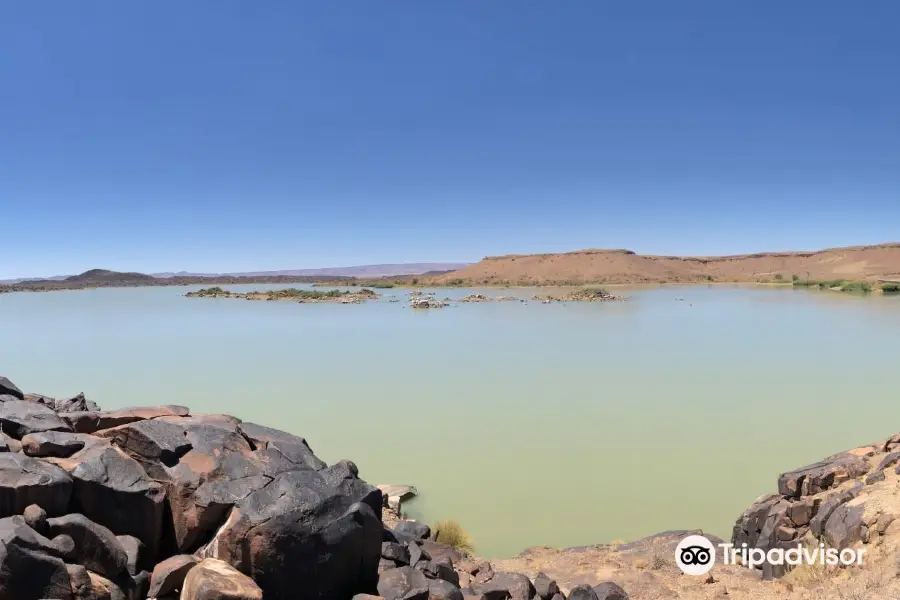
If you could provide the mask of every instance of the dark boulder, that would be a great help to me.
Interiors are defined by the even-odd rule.
[[[467,557],[456,548],[452,546],[431,540],[424,540],[418,543],[423,551],[427,553],[432,560],[449,559],[454,565],[461,562]]]
[[[97,440],[85,435],[59,431],[45,431],[47,432],[34,433],[23,436],[21,440],[22,450],[26,455],[36,457],[49,457],[66,458],[81,450],[89,443],[97,443]]]
[[[395,536],[402,540],[409,541],[413,540],[416,541],[425,540],[429,538],[431,534],[431,530],[426,524],[414,521],[403,520],[398,523],[393,530]]]
[[[628,594],[617,584],[613,582],[603,582],[598,585],[593,587],[593,590],[599,600],[629,600]]]
[[[152,563],[153,557],[149,556],[146,546],[137,537],[126,535],[116,536],[127,556],[127,570],[130,575],[135,576],[140,572],[153,567]]]
[[[321,470],[328,465],[315,456],[305,439],[285,432],[252,423],[241,423],[238,427],[243,436],[251,443],[254,449],[273,449],[283,454],[294,463],[305,465],[314,470]]]
[[[560,592],[559,588],[555,580],[553,580],[541,571],[536,576],[533,583],[537,594],[542,600],[551,600],[554,595]]]
[[[51,536],[68,535],[74,540],[76,549],[77,562],[90,570],[107,578],[114,579],[127,570],[128,558],[124,549],[114,534],[108,529],[92,521],[81,514],[69,514],[62,517],[48,519],[47,523]]]
[[[159,545],[162,530],[164,489],[162,485],[150,479],[138,463],[116,448],[103,444],[89,446],[67,459],[48,459],[69,472],[74,482],[72,494],[72,510],[105,527],[117,535],[131,535],[141,540],[147,547],[151,555],[155,555]]]
[[[59,413],[72,412],[101,411],[100,407],[94,402],[85,398],[82,392],[77,395],[68,399],[60,399],[56,400],[53,406],[54,410]]]
[[[585,585],[577,585],[568,592],[567,600],[598,600],[597,594],[592,587]]]
[[[0,600],[41,600],[45,599],[62,600],[72,600],[73,596],[66,564],[61,559],[18,544],[8,543],[0,547]]]
[[[45,536],[47,535],[46,520],[47,522],[47,512],[35,503],[26,507],[23,513],[23,517],[25,521],[26,525],[38,533]]]
[[[262,600],[263,595],[262,591],[254,581],[225,562],[214,559],[206,559],[191,569],[185,578],[179,600]],[[303,597],[300,593],[294,597]]]
[[[821,503],[815,515],[811,520],[809,526],[810,531],[817,537],[821,537],[824,532],[825,525],[835,510],[840,506],[855,498],[859,492],[862,486],[858,486],[832,494]]]
[[[133,583],[128,581],[116,583],[96,573],[89,571],[82,565],[66,565],[74,600],[138,600],[146,597],[130,593]],[[124,583],[127,591],[119,587],[118,583]]]
[[[70,535],[61,534],[54,537],[50,540],[50,545],[57,556],[67,562],[74,562],[77,558],[76,547],[74,539]]]
[[[176,555],[157,564],[153,569],[150,581],[149,597],[154,598],[172,593],[181,589],[188,572],[200,562],[198,558],[192,555]]]
[[[426,600],[429,596],[429,582],[421,572],[410,567],[401,567],[399,568],[385,571],[379,576],[377,590],[380,596],[386,600]]]
[[[27,434],[48,431],[71,431],[71,429],[52,409],[41,404],[23,401],[0,402],[0,426],[4,432],[16,439],[20,439]]]
[[[828,545],[833,548],[844,549],[859,541],[866,541],[867,530],[864,519],[864,506],[850,506],[846,504],[842,504],[835,509],[828,519],[824,527],[823,536]]]
[[[423,550],[418,542],[411,541],[406,544],[410,557],[408,563],[412,566],[414,566],[421,561],[427,561],[431,560],[431,556],[427,551]]]
[[[375,587],[381,550],[382,526],[379,516],[381,494],[377,489],[358,478],[353,467],[344,461],[320,471],[303,469],[280,474],[270,483],[237,501],[226,521],[209,544],[198,552],[202,556],[224,560],[250,576],[258,583],[268,600],[286,600],[296,596],[296,581],[304,581],[305,598],[320,600],[340,600]],[[290,574],[285,573],[284,565],[290,565]]]
[[[498,572],[489,580],[483,583],[473,583],[471,586],[474,591],[483,595],[489,600],[495,600],[501,598],[507,597],[513,600],[531,600],[535,597],[536,593],[535,589],[528,577],[519,573],[514,573]]]
[[[454,570],[452,562],[447,558],[443,558],[429,561],[421,561],[415,565],[417,569],[421,570],[429,579],[440,579],[448,582],[458,587],[460,583],[459,574]]]
[[[186,437],[186,428],[174,422],[157,419],[138,421],[97,432],[98,437],[105,438],[141,462],[150,462],[161,463],[166,466],[171,467],[175,466],[180,458],[193,447]]]
[[[410,553],[408,548],[398,543],[388,542],[382,542],[381,549],[381,556],[384,558],[389,559],[399,564],[408,565],[410,564]]]
[[[428,592],[429,600],[463,600],[463,596],[462,591],[458,587],[447,581],[442,579],[428,581]]]
[[[779,493],[786,497],[793,498],[816,494],[841,484],[864,474],[869,470],[869,461],[864,457],[852,454],[841,454],[794,471],[782,474],[779,478],[778,483]]]
[[[0,395],[9,395],[21,400],[25,399],[22,391],[6,377],[0,375]]]
[[[34,504],[39,506],[52,516],[62,515],[67,512],[73,488],[73,480],[62,469],[37,459],[13,453],[0,453],[0,517],[4,517],[22,514],[28,506]]]
[[[80,411],[60,413],[59,417],[69,425],[71,429],[78,433],[92,434],[98,431],[138,421],[163,417],[179,417],[189,415],[189,409],[183,406],[173,405],[154,407],[138,407],[112,411]]]

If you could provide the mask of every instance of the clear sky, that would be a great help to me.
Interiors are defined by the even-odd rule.
[[[641,253],[710,254],[900,241],[900,1],[611,1],[413,0],[94,2],[7,2],[0,4],[0,277],[64,275],[94,267],[144,271],[239,271],[427,261],[475,261],[485,255],[605,247],[629,248]]]

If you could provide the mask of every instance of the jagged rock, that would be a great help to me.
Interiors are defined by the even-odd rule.
[[[193,555],[177,555],[166,559],[155,566],[151,574],[149,596],[153,598],[166,595],[182,589],[187,573],[201,561]]]
[[[553,596],[560,592],[559,588],[555,580],[553,580],[541,571],[536,576],[533,583],[537,594],[543,600],[551,600]]]
[[[75,513],[61,517],[48,519],[47,523],[51,536],[68,535],[74,540],[79,563],[95,573],[111,579],[115,578],[127,570],[128,558],[124,549],[113,533],[108,529],[90,520],[83,515]]]
[[[290,461],[299,465],[304,465],[314,470],[321,470],[328,466],[315,455],[305,439],[285,432],[252,423],[240,423],[238,427],[243,436],[252,443],[255,449],[265,448],[275,450],[287,457]]]
[[[21,438],[22,450],[26,455],[36,457],[51,457],[66,458],[81,450],[89,443],[96,443],[96,440],[87,435],[58,431],[45,431],[47,432],[34,433],[26,435]]]
[[[94,444],[66,459],[46,458],[69,472],[74,483],[72,494],[73,508],[95,523],[102,525],[117,535],[131,535],[141,540],[147,547],[151,555],[155,555],[159,545],[162,528],[164,491],[162,485],[150,479],[139,464],[116,448],[103,444]]]
[[[629,600],[628,594],[617,584],[613,582],[603,582],[598,585],[593,587],[593,591],[599,600]]]
[[[388,542],[382,542],[381,553],[382,557],[404,565],[410,565],[410,553],[408,547],[402,545],[398,543]]]
[[[900,451],[893,451],[884,456],[874,470],[875,471],[881,471],[897,464],[900,460]]]
[[[133,600],[143,600],[148,598],[150,585],[151,573],[145,570],[142,570],[132,577],[133,589],[131,596]]]
[[[864,457],[845,453],[836,457],[815,463],[794,471],[782,474],[779,478],[778,487],[779,493],[788,498],[805,496],[816,494],[839,485],[844,482],[864,474],[868,471],[869,461]]]
[[[9,395],[21,400],[25,399],[22,391],[6,377],[0,375],[0,395]]]
[[[56,412],[60,413],[69,412],[101,411],[100,407],[94,402],[85,398],[84,393],[80,393],[72,398],[61,400],[57,399],[52,406]]]
[[[861,489],[860,487],[854,487],[833,494],[822,502],[817,511],[815,516],[811,519],[809,527],[810,531],[818,538],[823,534],[825,525],[832,514],[838,507],[856,497]]]
[[[836,508],[826,522],[822,535],[830,547],[841,549],[846,548],[859,541],[863,541],[866,536],[866,528],[862,506],[850,506],[843,504]]]
[[[73,430],[77,433],[93,434],[98,431],[137,421],[168,416],[182,417],[189,415],[189,409],[183,406],[173,405],[154,407],[138,407],[112,411],[80,411],[63,413],[58,416]]]
[[[0,519],[0,600],[38,600],[47,599],[70,600],[72,596],[68,574],[65,564],[60,558],[52,554],[54,551],[47,539],[30,529],[21,516]]]
[[[180,600],[262,600],[263,592],[254,581],[225,562],[213,559],[206,559],[198,564],[188,573],[183,585]]]
[[[62,469],[37,459],[14,453],[0,453],[0,517],[22,514],[29,505],[35,504],[41,507],[51,516],[61,515],[67,512],[73,488],[73,481]]]
[[[0,403],[0,426],[4,432],[16,439],[20,439],[27,434],[48,431],[71,431],[70,427],[50,408],[36,403],[24,401],[12,401]]]
[[[389,569],[393,569],[402,566],[406,566],[408,565],[399,564],[395,561],[388,559],[382,558],[379,560],[378,571],[379,574]]]
[[[152,557],[148,555],[146,546],[138,538],[127,535],[121,535],[116,537],[126,554],[127,560],[127,570],[130,575],[134,576],[152,566]]]
[[[587,585],[578,585],[570,590],[568,596],[568,600],[598,600],[597,594],[594,589]]]
[[[35,503],[26,507],[23,513],[23,517],[26,524],[32,529],[38,533],[45,536],[47,535],[46,525],[47,517],[47,512]]]
[[[883,471],[875,471],[875,472],[868,474],[865,479],[865,485],[872,485],[880,482],[885,480],[885,475]]]
[[[411,567],[401,567],[383,572],[379,577],[377,585],[378,594],[386,600],[427,600],[429,593],[429,582],[421,572]]]
[[[381,547],[382,525],[378,516],[381,506],[381,494],[377,489],[359,479],[355,465],[343,461],[320,471],[304,469],[280,474],[269,484],[238,500],[226,521],[209,544],[199,551],[198,555],[224,560],[250,576],[261,586],[268,600],[287,600],[296,594],[296,581],[304,581],[305,596],[322,600],[342,599],[375,586]],[[285,577],[284,564],[291,564],[290,577]],[[247,535],[253,536],[253,543],[246,544]]]
[[[186,429],[173,422],[156,419],[139,421],[99,431],[96,436],[107,439],[133,457],[143,461],[157,462],[169,467],[175,466],[180,458],[193,447],[186,437]]]
[[[492,578],[484,583],[473,583],[471,587],[476,592],[485,596],[487,600],[492,600],[500,598],[507,597],[513,600],[532,600],[536,594],[535,589],[528,577],[519,573],[512,573],[501,572],[495,573]]]
[[[430,579],[440,579],[448,582],[459,588],[459,574],[454,570],[452,562],[449,558],[443,558],[429,561],[421,561],[414,566],[420,570]]]
[[[461,591],[458,587],[447,581],[442,579],[428,581],[428,594],[429,600],[463,600],[463,595]]]
[[[408,565],[415,566],[418,562],[431,560],[431,555],[421,547],[419,543],[415,541],[409,541],[406,545],[410,556]]]
[[[427,524],[414,521],[405,520],[398,523],[393,530],[394,534],[400,539],[408,541],[419,541],[428,539],[431,535],[431,531]]]

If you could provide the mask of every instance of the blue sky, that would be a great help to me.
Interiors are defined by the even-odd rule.
[[[0,4],[0,213],[3,225],[0,277],[52,275],[101,267],[124,270],[242,271],[396,262],[479,260],[483,255],[623,246],[642,253],[713,254],[900,241],[900,3],[891,1],[617,2],[410,1],[260,2],[198,0],[176,3],[95,1]]]

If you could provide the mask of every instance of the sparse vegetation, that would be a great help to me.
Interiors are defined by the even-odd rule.
[[[451,520],[443,520],[436,523],[432,526],[434,541],[452,546],[466,554],[472,554],[474,551],[474,546],[470,534],[457,521]]]
[[[774,277],[776,281],[781,282],[784,280],[783,274],[779,273],[774,276]]]
[[[886,283],[882,284],[881,288],[884,293],[900,293],[900,283]]]
[[[800,280],[799,276],[797,274],[793,274],[792,277],[792,281],[795,285]]]
[[[850,282],[845,284],[841,287],[841,291],[846,292],[871,293],[872,287],[871,283],[863,281],[858,281],[856,282]]]
[[[394,288],[396,285],[392,282],[369,282],[369,287],[380,289],[387,289]],[[415,282],[417,280],[414,280],[414,284]]]

